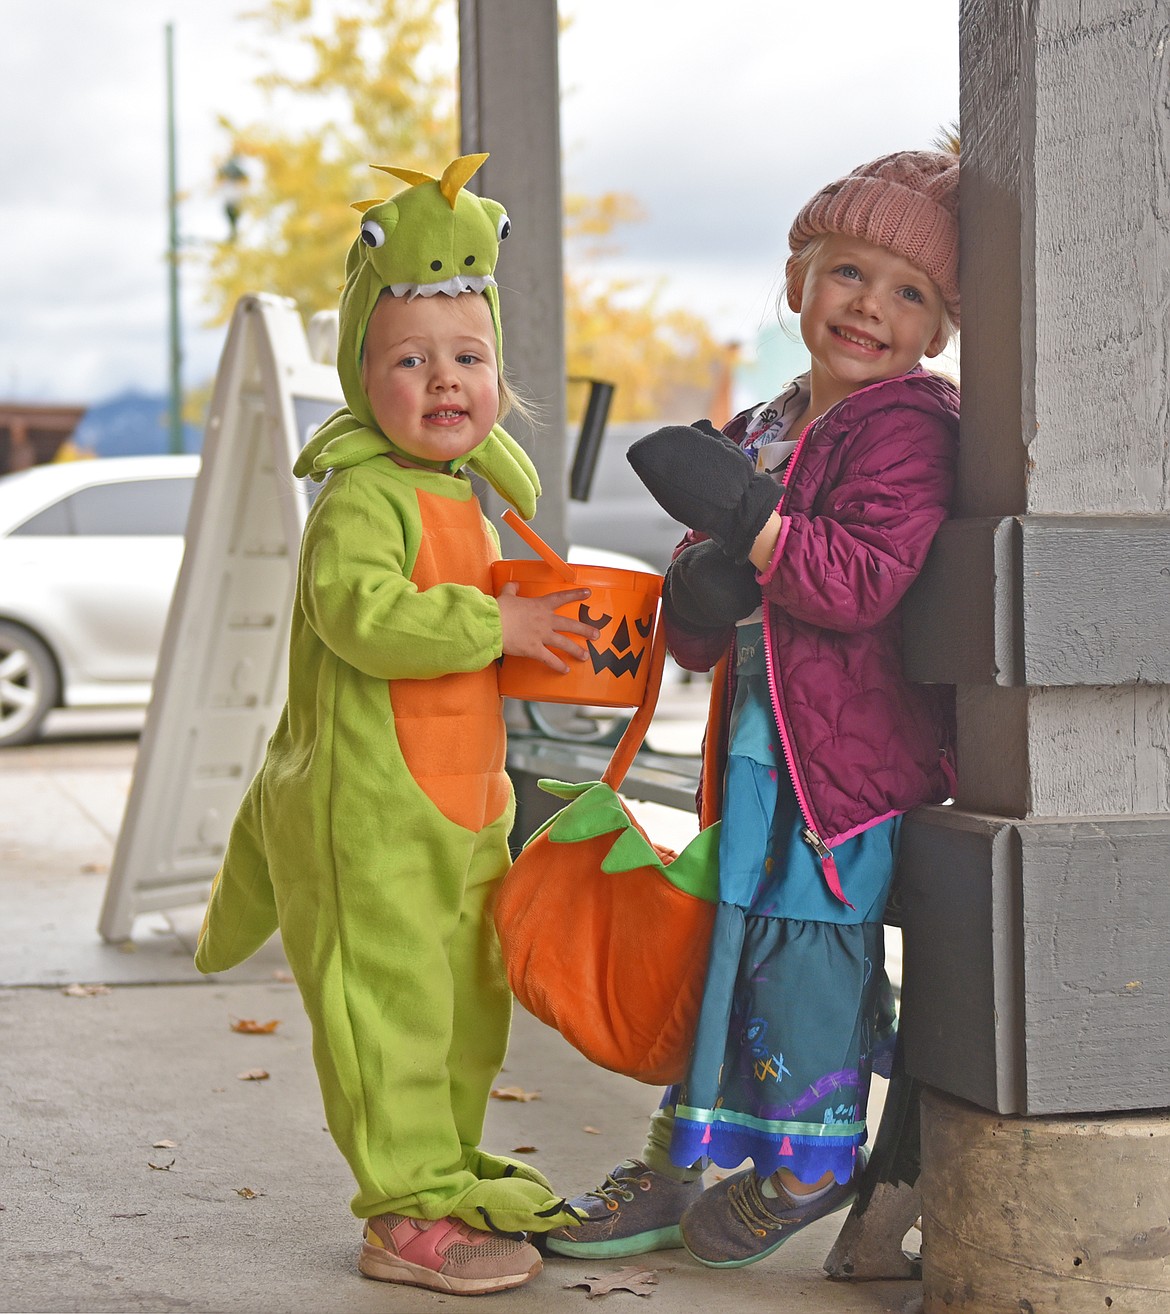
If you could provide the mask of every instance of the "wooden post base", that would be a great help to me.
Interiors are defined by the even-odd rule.
[[[991,1113],[934,1090],[925,1090],[921,1100],[924,1314],[965,1311],[975,1314],[1027,1314],[1061,1310],[1062,1314],[1166,1314],[1170,1309],[1170,1112],[1017,1118]]]

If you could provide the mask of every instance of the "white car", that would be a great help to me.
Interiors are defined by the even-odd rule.
[[[35,740],[46,714],[55,707],[142,706],[148,702],[167,611],[182,558],[186,519],[201,459],[197,456],[149,456],[86,460],[36,467],[0,477],[0,747]]]
[[[142,707],[148,704],[168,609],[182,559],[186,521],[200,460],[199,456],[141,456],[78,461],[37,467],[0,477],[0,748],[35,741],[47,713],[58,707]],[[598,523],[576,523],[581,504],[570,504],[569,528],[588,540],[620,541],[628,505],[611,488],[613,459],[597,481],[601,488]],[[637,570],[661,569],[678,528],[671,525],[664,533],[655,524],[655,566],[625,554],[589,547],[573,547],[570,560]],[[555,721],[569,737],[594,737],[605,724],[567,711],[535,708],[531,718],[549,734]],[[654,523],[641,514],[633,522]]]

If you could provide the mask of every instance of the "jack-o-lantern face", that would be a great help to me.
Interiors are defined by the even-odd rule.
[[[654,616],[653,610],[643,618],[628,618],[624,615],[618,617],[616,627],[610,630],[615,618],[608,614],[592,615],[584,603],[579,608],[579,620],[602,631],[597,643],[586,642],[594,673],[608,672],[617,677],[628,674],[632,681],[636,680],[640,666],[648,648],[647,641],[652,631]],[[634,628],[641,641],[631,637],[629,619],[633,620]]]

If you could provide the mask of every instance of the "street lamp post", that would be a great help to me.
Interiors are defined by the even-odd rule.
[[[168,178],[168,252],[167,256],[169,311],[169,398],[168,449],[173,455],[183,452],[180,309],[179,304],[179,239],[174,94],[173,24],[168,23],[165,29],[166,47],[167,158]]]

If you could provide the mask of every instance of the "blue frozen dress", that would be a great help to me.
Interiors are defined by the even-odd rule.
[[[865,1141],[865,1111],[874,1060],[887,1061],[894,1032],[893,994],[884,967],[883,913],[896,861],[901,817],[885,821],[832,848],[850,909],[828,891],[815,851],[800,837],[804,825],[776,729],[766,670],[762,624],[748,623],[737,627],[737,690],[732,712],[720,849],[720,895],[700,1017],[687,1076],[663,1101],[675,1107],[669,1157],[679,1167],[709,1161],[731,1168],[750,1158],[761,1177],[788,1166],[800,1181],[817,1182],[829,1168],[842,1183],[851,1177],[856,1147]]]

